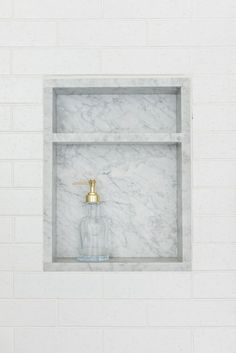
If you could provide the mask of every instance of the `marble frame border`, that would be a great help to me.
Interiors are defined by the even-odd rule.
[[[44,83],[44,185],[43,193],[44,211],[44,271],[51,271],[163,271],[172,271],[191,270],[191,144],[191,96],[190,79],[186,77],[149,76],[78,76],[58,77],[50,76],[45,78]],[[63,258],[56,258],[53,207],[55,207],[54,192],[54,172],[53,167],[54,161],[53,144],[62,142],[75,143],[110,143],[114,142],[133,143],[172,143],[177,144],[178,164],[177,169],[178,189],[177,193],[178,203],[178,257],[169,259],[141,258],[133,259],[117,258],[106,263],[79,263],[72,259]],[[122,134],[118,136],[114,134],[105,135],[101,134],[67,134],[55,133],[55,119],[54,115],[56,98],[57,93],[75,94],[81,92],[81,89],[97,89],[125,88],[138,90],[147,88],[156,92],[173,93],[177,95],[177,129],[177,133],[147,134]]]

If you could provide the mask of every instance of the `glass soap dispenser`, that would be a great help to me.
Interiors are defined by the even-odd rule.
[[[88,181],[90,189],[88,194],[86,195],[84,207],[86,208],[87,215],[83,217],[80,223],[79,230],[80,234],[80,240],[79,255],[78,260],[82,262],[101,262],[109,260],[109,251],[108,228],[107,219],[103,215],[102,208],[103,204],[100,200],[100,198],[96,191],[96,180],[92,179]]]

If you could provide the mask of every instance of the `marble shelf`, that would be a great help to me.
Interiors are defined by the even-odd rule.
[[[86,77],[50,77],[45,79],[44,92],[44,267],[45,271],[144,271],[167,270],[191,270],[191,183],[190,84],[189,79],[180,77],[172,78],[159,76],[145,77]],[[82,187],[76,188],[71,184],[78,179],[87,179],[93,177],[97,179],[99,192],[105,202],[105,212],[111,220],[112,256],[108,263],[81,263],[76,260],[78,253],[78,226],[83,213],[82,203],[86,190]]]

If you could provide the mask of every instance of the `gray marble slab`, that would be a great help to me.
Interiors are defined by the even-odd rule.
[[[65,133],[99,133],[131,133],[176,132],[176,95],[172,94],[92,94],[68,95],[58,94],[56,105],[57,112],[56,119],[56,132]]]
[[[104,215],[109,218],[110,227],[109,231],[111,243],[111,257],[177,257],[177,192],[176,145],[155,144],[147,145],[119,144],[101,145],[57,144],[56,149],[57,189],[56,195],[57,199],[56,227],[57,235],[57,256],[62,257],[74,257],[78,256],[79,234],[78,230],[81,219],[86,213],[86,205],[82,204],[89,189],[85,186],[72,186],[73,181],[93,178],[97,179],[97,189],[103,202]]]

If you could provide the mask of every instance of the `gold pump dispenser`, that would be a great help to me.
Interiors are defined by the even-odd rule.
[[[89,193],[86,196],[86,202],[89,203],[98,203],[100,202],[100,198],[95,189],[96,187],[96,180],[94,179],[90,179],[88,183],[89,183],[90,189]]]
[[[89,185],[90,189],[90,190],[86,196],[85,201],[87,203],[99,203],[100,201],[100,197],[96,191],[96,181],[95,179],[91,179],[87,181],[85,180],[81,180],[77,182],[73,182],[73,185]]]

